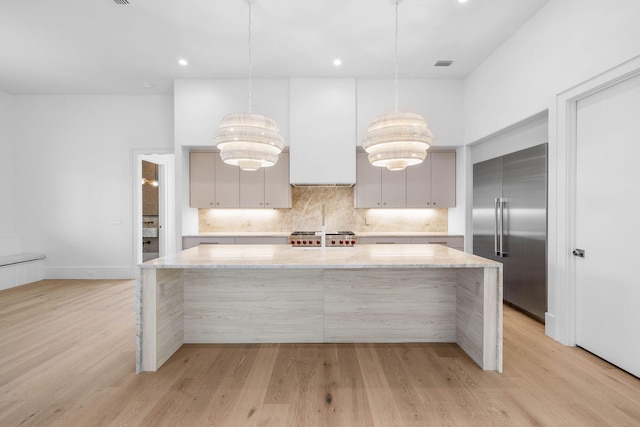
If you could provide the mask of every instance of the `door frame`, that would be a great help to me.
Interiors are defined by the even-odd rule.
[[[550,123],[549,148],[549,183],[555,182],[555,186],[549,186],[549,215],[548,219],[549,235],[548,256],[551,263],[555,263],[549,269],[549,290],[548,311],[545,317],[545,330],[546,334],[566,345],[576,346],[576,258],[571,254],[576,244],[576,199],[577,123],[577,102],[593,94],[640,75],[640,55],[558,95],[549,116]]]
[[[137,281],[139,274],[138,266],[142,261],[142,190],[141,186],[142,174],[142,160],[158,165],[159,196],[159,240],[160,244],[159,257],[176,251],[175,184],[175,156],[173,151],[164,149],[133,149],[133,200],[132,204],[133,228],[132,244],[134,248],[133,252],[132,275]]]

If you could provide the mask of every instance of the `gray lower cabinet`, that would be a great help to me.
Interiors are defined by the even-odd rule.
[[[213,244],[288,244],[288,238],[281,236],[226,236],[222,237],[204,236],[183,236],[182,240],[183,250],[195,247],[200,245]]]
[[[439,244],[463,251],[464,249],[464,236],[363,236],[358,238],[358,244]]]
[[[287,237],[271,236],[235,236],[235,244],[288,244],[289,242]]]
[[[208,237],[188,236],[184,236],[182,239],[183,249],[187,249],[204,244],[235,244],[235,237]]]
[[[411,244],[411,237],[397,237],[375,236],[367,236],[365,237],[359,237],[357,243],[360,244]]]
[[[464,237],[460,236],[434,237],[426,237],[420,236],[418,237],[411,237],[411,243],[416,244],[439,244],[463,251],[464,249]]]

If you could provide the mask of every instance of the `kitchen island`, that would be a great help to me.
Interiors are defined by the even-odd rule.
[[[482,369],[502,371],[502,264],[443,246],[413,244],[409,245],[362,245],[345,248],[298,248],[285,245],[203,245],[142,264],[138,286],[137,371],[155,371],[185,343],[250,343],[395,342],[456,342]]]

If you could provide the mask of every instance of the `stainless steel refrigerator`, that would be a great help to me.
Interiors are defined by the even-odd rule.
[[[482,162],[473,165],[473,254],[499,261],[503,263],[504,300],[535,318],[543,322],[547,308],[547,171],[547,143]]]

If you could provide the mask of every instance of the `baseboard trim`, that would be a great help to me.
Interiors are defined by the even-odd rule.
[[[62,267],[48,266],[44,268],[44,278],[47,279],[133,279],[133,269],[129,266],[115,266],[111,267],[99,266],[66,266]]]

